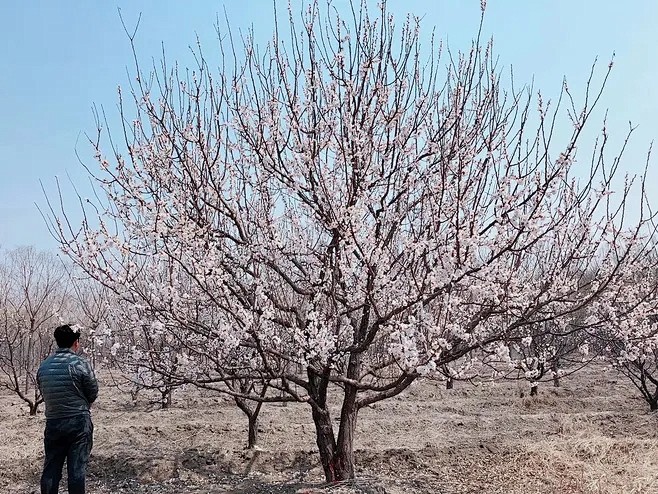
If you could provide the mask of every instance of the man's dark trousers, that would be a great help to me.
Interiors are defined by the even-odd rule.
[[[68,487],[69,494],[85,494],[85,477],[86,469],[92,447],[93,437],[93,426],[90,414],[82,414],[71,417],[47,420],[44,434],[45,460],[44,468],[41,480],[41,494],[57,494],[61,478],[64,461],[67,461]]]

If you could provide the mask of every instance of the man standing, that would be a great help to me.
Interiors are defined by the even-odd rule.
[[[93,427],[90,412],[90,405],[96,400],[98,392],[98,384],[89,362],[77,354],[80,347],[80,331],[78,327],[63,325],[55,328],[54,335],[58,349],[40,365],[37,375],[37,381],[45,402],[46,426],[44,436],[45,459],[43,473],[41,479],[41,494],[57,494],[65,459],[67,464],[69,494],[84,494],[86,469],[92,446]]]

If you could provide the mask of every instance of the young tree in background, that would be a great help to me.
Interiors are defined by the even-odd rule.
[[[354,2],[348,18],[313,1],[297,23],[293,11],[285,35],[279,22],[271,44],[260,50],[248,35],[242,47],[224,41],[225,63],[213,74],[200,52],[198,66],[184,77],[165,64],[149,76],[138,69],[132,96],[133,114],[120,92],[125,148],[107,157],[99,139],[93,139],[99,166],[93,173],[107,200],[89,208],[80,230],[66,222],[66,210],[51,210],[51,226],[64,251],[81,268],[130,302],[138,315],[144,306],[166,321],[144,323],[150,332],[167,331],[187,344],[186,364],[191,370],[209,346],[226,355],[240,349],[254,352],[242,377],[267,379],[271,386],[309,405],[324,473],[329,482],[355,477],[354,437],[359,409],[398,394],[418,378],[477,350],[510,361],[508,342],[535,333],[537,327],[549,327],[552,335],[571,333],[572,315],[586,310],[595,319],[604,293],[613,293],[647,248],[650,223],[644,214],[632,226],[623,224],[630,183],[610,202],[611,185],[619,162],[605,163],[606,131],[585,164],[576,166],[576,145],[600,95],[591,78],[580,106],[566,86],[551,114],[548,103],[526,91],[505,91],[491,46],[476,40],[468,53],[445,55],[433,40],[421,49],[418,18],[410,17],[397,29],[383,2],[377,16],[371,16],[364,3]],[[566,100],[573,133],[561,143],[553,135],[562,100]],[[329,405],[330,393],[339,393],[341,408],[336,433]],[[156,277],[164,264],[187,276]],[[190,317],[194,306],[204,306],[206,319]],[[595,277],[585,282],[581,273],[594,271]],[[252,392],[252,400],[269,399]]]
[[[120,301],[115,299],[111,314],[112,323],[99,336],[110,350],[108,359],[112,367],[117,368],[134,388],[156,390],[162,395],[161,403],[164,409],[170,405],[172,391],[179,386],[192,385],[200,388],[230,395],[248,420],[247,448],[255,448],[258,440],[258,417],[264,401],[286,401],[285,397],[266,397],[270,385],[267,378],[253,373],[253,368],[260,368],[258,352],[252,348],[240,346],[223,338],[228,325],[241,326],[245,322],[237,318],[229,318],[226,312],[214,304],[208,304],[196,291],[196,283],[173,265],[154,267],[151,260],[141,267],[149,275],[140,281],[133,279],[133,288],[141,294],[138,304],[125,293]],[[182,299],[174,312],[163,308],[161,294],[149,297],[153,287],[170,286]],[[259,397],[255,403],[250,403],[253,396]]]
[[[566,364],[570,367],[569,372],[574,372],[583,367],[592,360],[593,356],[589,355],[588,348],[589,334],[576,323],[571,325],[573,329],[567,332],[554,332],[551,328],[544,327],[548,322],[533,328],[529,335],[517,342],[509,344],[513,363],[516,370],[522,373],[522,377],[530,383],[530,396],[537,395],[539,382],[548,378],[552,379],[555,387],[559,386],[561,376],[567,372],[562,366]]]
[[[61,260],[51,253],[38,251],[31,246],[0,253],[0,371],[2,375],[0,385],[14,393],[28,405],[30,415],[35,415],[43,399],[36,381],[36,376],[40,363],[51,352],[54,340],[52,331],[66,316],[71,308],[70,299],[70,285],[67,273]]]

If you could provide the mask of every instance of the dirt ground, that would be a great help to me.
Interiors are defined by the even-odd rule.
[[[434,493],[658,493],[658,419],[627,381],[614,371],[601,366],[588,368],[564,379],[559,389],[542,383],[538,397],[528,397],[525,383],[508,382],[476,387],[459,381],[452,390],[442,389],[442,383],[418,382],[400,396],[365,409],[359,415],[356,447],[358,479],[348,484],[322,485],[322,474],[315,448],[314,431],[307,406],[297,404],[264,406],[261,415],[260,450],[245,451],[247,420],[228,398],[192,390],[177,390],[171,410],[148,410],[144,402],[133,407],[127,396],[102,383],[100,398],[93,411],[95,434],[88,478],[88,492],[95,494],[125,493],[156,494],[213,493]],[[32,418],[18,398],[0,391],[0,493],[37,493],[42,460],[43,412]],[[60,492],[66,492],[64,481]]]

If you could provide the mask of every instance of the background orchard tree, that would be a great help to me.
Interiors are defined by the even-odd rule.
[[[194,376],[184,372],[170,373],[169,377],[179,382],[190,383],[199,388],[229,395],[237,406],[247,417],[247,449],[257,448],[259,437],[259,417],[264,403],[271,401],[285,402],[293,399],[286,395],[276,394],[277,383],[271,386],[270,374],[257,372],[263,367],[258,351],[250,346],[230,344],[223,348],[213,345],[194,346],[187,349],[195,366]],[[222,328],[232,322],[213,318],[217,322],[212,326],[207,327]],[[269,365],[286,366],[285,358],[278,361],[271,360]],[[216,328],[213,333],[205,332],[212,340],[218,340],[218,333]],[[284,373],[283,369],[271,370],[280,375]],[[260,324],[257,317],[250,324]],[[188,369],[189,365],[184,365],[179,369]],[[243,323],[237,321],[233,324],[239,325]],[[250,327],[249,331],[258,331]],[[223,338],[219,337],[220,345]]]
[[[24,247],[0,253],[0,370],[2,377],[0,384],[15,394],[28,405],[30,415],[36,415],[39,405],[44,401],[36,381],[36,376],[39,365],[50,353],[54,346],[53,329],[64,320],[71,308],[70,293],[70,283],[64,265],[61,260],[51,253],[39,251],[32,247]]]
[[[179,362],[185,360],[184,349],[175,335],[177,328],[165,328],[164,324],[149,318],[144,307],[115,298],[108,311],[108,322],[96,335],[97,344],[103,347],[103,360],[114,385],[121,390],[127,390],[136,404],[138,394],[145,390],[149,396],[149,405],[165,409],[171,406],[175,389],[184,383],[176,379]]]
[[[658,411],[658,350],[654,344],[639,345],[643,349],[635,354],[628,354],[624,348],[629,345],[617,343],[618,344],[612,347],[613,365],[625,376],[629,379],[638,390],[644,399],[649,405],[651,411]],[[655,340],[656,328],[652,331]]]
[[[397,29],[384,4],[373,17],[364,3],[352,3],[352,15],[344,18],[328,3],[311,2],[298,23],[293,11],[285,34],[278,19],[273,41],[261,50],[248,35],[240,47],[229,36],[220,40],[225,61],[214,74],[199,51],[197,67],[182,74],[165,63],[149,75],[138,68],[129,106],[120,92],[124,148],[112,147],[108,158],[101,134],[91,139],[99,166],[93,173],[106,198],[88,210],[80,230],[69,224],[64,206],[51,204],[51,226],[65,253],[84,270],[141,309],[184,325],[162,324],[175,337],[183,329],[189,351],[185,355],[191,369],[209,344],[227,354],[241,348],[255,351],[244,376],[266,378],[272,388],[309,405],[326,480],[335,481],[354,477],[354,437],[359,409],[399,394],[421,375],[429,375],[477,350],[510,363],[508,341],[530,335],[547,320],[559,335],[570,323],[574,313],[587,312],[590,324],[600,323],[602,294],[615,298],[624,272],[632,272],[652,224],[645,214],[631,225],[623,225],[632,180],[611,201],[610,192],[620,159],[606,162],[606,131],[582,166],[576,162],[577,143],[601,93],[591,77],[580,105],[566,86],[554,107],[526,89],[507,91],[490,44],[477,38],[467,53],[444,53],[433,40],[421,50],[418,18],[411,16]],[[553,133],[564,100],[572,136],[558,143]],[[196,305],[213,308],[206,312],[226,324],[195,323],[189,314]],[[174,266],[188,278],[151,276],[148,270],[159,264]],[[328,401],[332,393],[340,395],[341,409],[336,433]],[[580,275],[597,264],[595,277],[583,284]],[[156,279],[145,291],[140,279]],[[254,401],[274,399],[252,392]],[[154,333],[163,327],[145,323]]]
[[[599,306],[602,313],[598,318],[605,321],[596,332],[597,340],[593,340],[593,346],[599,347],[601,351],[623,375],[633,383],[653,411],[658,410],[658,291],[655,287],[658,276],[658,256],[654,245],[652,250],[647,254],[643,252],[641,261],[643,268],[626,274],[626,283],[618,287],[617,293],[606,295],[608,306],[604,303]]]
[[[258,441],[258,419],[263,403],[267,401],[287,401],[289,397],[267,397],[270,384],[267,374],[263,375],[253,372],[262,366],[256,349],[238,344],[239,340],[229,341],[225,336],[227,327],[245,328],[247,324],[260,324],[257,317],[248,322],[241,318],[239,311],[232,312],[207,301],[198,291],[196,283],[168,261],[166,270],[150,264],[143,266],[148,275],[139,286],[142,290],[139,304],[122,302],[115,317],[121,330],[113,330],[115,354],[122,355],[121,360],[138,369],[140,375],[149,377],[150,384],[140,383],[144,387],[153,387],[156,383],[159,389],[169,389],[190,384],[200,388],[230,395],[239,409],[246,415],[248,422],[247,447],[254,448]],[[155,296],[145,295],[152,292],[152,285],[159,273],[161,282],[156,287],[168,287],[178,300],[167,299],[166,306],[162,305],[164,293],[158,292]],[[178,307],[173,311],[168,309],[174,302]],[[276,365],[287,365],[284,359]],[[167,273],[166,280],[162,279],[162,273]],[[259,400],[252,400],[255,395]]]
[[[484,355],[480,350],[475,350],[460,358],[449,363],[444,364],[436,369],[436,376],[430,377],[436,377],[445,382],[446,389],[453,389],[455,381],[467,381],[473,384],[478,384],[481,379],[494,380],[500,375],[501,371],[498,359],[492,360],[488,355]]]
[[[106,297],[111,301],[106,316],[108,320],[96,335],[97,345],[104,349],[103,359],[116,387],[129,392],[135,403],[140,391],[156,392],[158,399],[152,403],[164,408],[171,406],[173,393],[176,388],[189,385],[230,395],[248,420],[247,444],[249,448],[256,447],[258,438],[258,418],[263,402],[270,400],[265,396],[269,386],[268,379],[251,374],[251,362],[259,356],[254,349],[237,347],[230,343],[224,346],[222,338],[223,328],[228,324],[243,324],[238,320],[228,321],[214,304],[207,304],[194,293],[196,284],[171,261],[160,262],[156,259],[143,259],[140,268],[140,275],[133,278],[130,291],[119,290]],[[176,303],[178,307],[174,312],[161,304],[174,302],[166,298],[172,293],[180,297]],[[175,289],[168,295],[162,293],[161,287]],[[261,398],[253,404],[249,397],[255,395]],[[129,264],[133,260],[125,259],[123,263]],[[278,397],[277,402],[286,398]]]
[[[541,323],[530,332],[528,336],[509,344],[511,354],[514,367],[530,384],[530,396],[537,395],[539,382],[550,378],[556,388],[560,385],[560,378],[566,374],[574,372],[588,364],[597,356],[589,353],[589,346],[590,334],[582,328],[577,319],[565,328],[558,330],[551,328],[551,321]]]
[[[112,299],[108,290],[94,279],[90,279],[86,273],[76,273],[74,269],[69,271],[68,276],[70,281],[71,295],[71,307],[72,313],[67,316],[72,321],[84,328],[84,343],[82,350],[88,357],[94,368],[98,358],[103,356],[103,338],[97,336],[106,333],[106,329],[110,323],[109,314]]]

